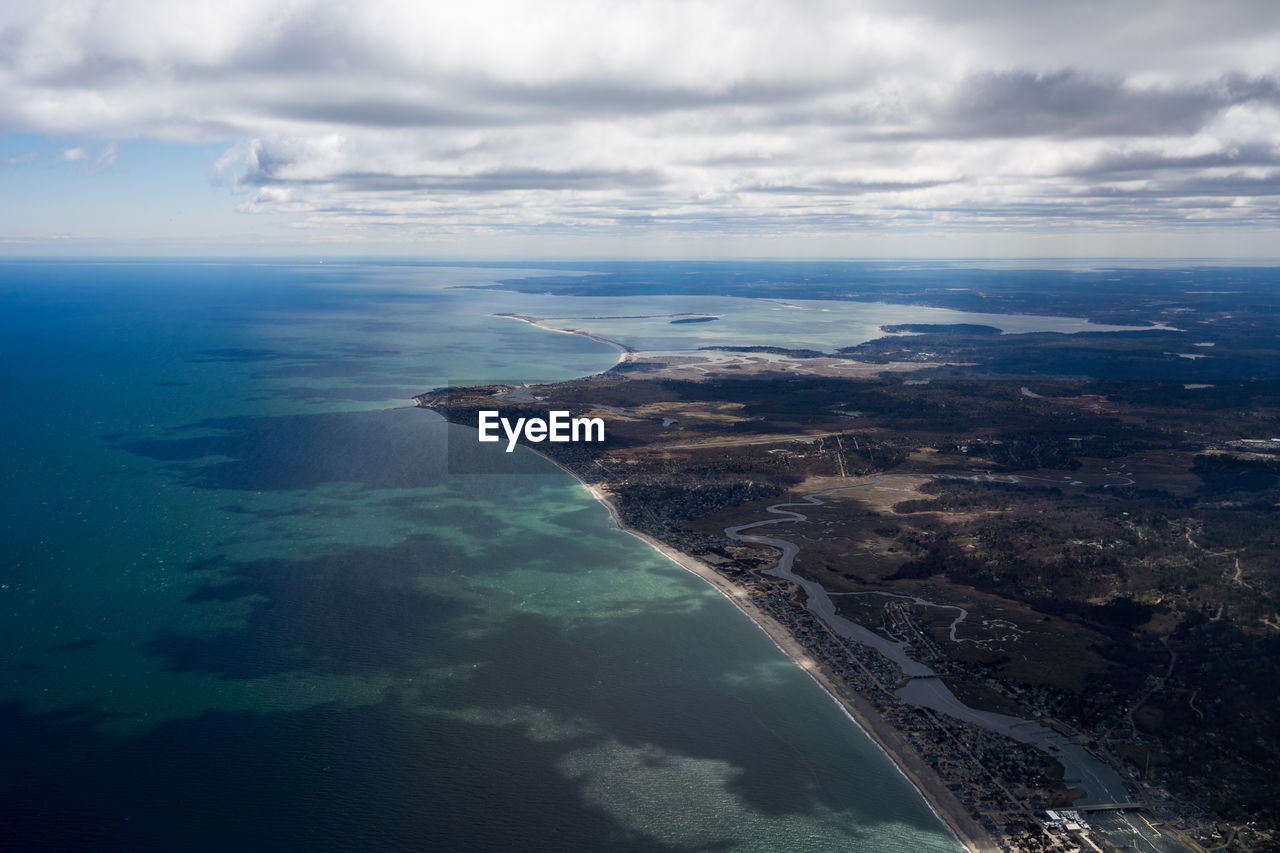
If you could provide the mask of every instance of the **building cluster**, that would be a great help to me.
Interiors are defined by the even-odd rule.
[[[906,681],[899,668],[873,648],[837,636],[803,606],[787,583],[753,574],[748,582],[754,591],[750,601],[786,628],[831,674],[865,699],[908,743],[1005,852],[1014,853],[1078,853],[1125,849],[1127,832],[1109,832],[1095,827],[1079,812],[1065,807],[1071,795],[1053,775],[1054,763],[1036,749],[993,732],[907,703],[895,694]],[[1184,842],[1198,827],[1170,811],[1168,803],[1152,816],[1167,830],[1163,837],[1169,851],[1187,851],[1195,849]],[[1057,721],[1047,719],[1066,734],[1076,734]]]
[[[872,648],[836,636],[791,596],[784,584],[758,583],[751,601],[785,627],[829,672],[871,703],[877,712],[892,725],[1006,851],[1051,849],[1040,846],[1026,847],[1024,838],[1041,835],[1036,815],[1049,805],[1044,795],[1048,782],[1044,757],[1033,749],[1008,738],[953,719],[944,718],[899,699],[894,691],[905,682],[899,668]]]

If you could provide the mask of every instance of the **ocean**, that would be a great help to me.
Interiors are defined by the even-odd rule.
[[[521,271],[408,264],[190,261],[0,261],[0,455],[0,605],[4,677],[0,685],[0,847],[17,850],[158,851],[406,850],[419,851],[958,851],[959,846],[911,786],[831,698],[719,593],[612,526],[609,515],[568,475],[524,449],[510,455],[504,474],[450,474],[444,461],[447,443],[472,438],[433,413],[407,407],[412,395],[455,380],[563,379],[609,368],[618,354],[603,343],[493,316],[500,311],[567,316],[595,312],[591,298],[550,297],[477,289]],[[648,296],[654,314],[690,308]]]

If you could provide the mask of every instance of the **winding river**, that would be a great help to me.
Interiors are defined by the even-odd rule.
[[[775,517],[725,528],[725,535],[732,540],[777,548],[781,553],[777,566],[768,572],[803,587],[807,597],[806,607],[839,636],[874,648],[895,663],[910,680],[895,693],[905,701],[978,726],[1033,746],[1063,764],[1066,784],[1084,789],[1084,795],[1075,801],[1076,805],[1129,802],[1129,796],[1122,778],[1112,768],[1060,733],[1044,724],[1009,715],[975,709],[960,701],[930,667],[910,657],[907,642],[888,639],[839,614],[829,593],[820,584],[794,574],[793,565],[800,546],[785,539],[743,532],[771,525],[807,521],[807,516],[789,507],[818,506],[823,504],[822,498],[833,493],[871,487],[882,483],[881,477],[871,477],[866,483],[832,488],[803,496],[800,502],[778,503],[766,508]]]

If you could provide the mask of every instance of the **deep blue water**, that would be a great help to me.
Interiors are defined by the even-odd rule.
[[[610,529],[607,513],[569,478],[528,452],[511,455],[511,475],[450,476],[442,459],[450,427],[432,413],[403,407],[411,395],[455,378],[562,378],[607,368],[617,354],[598,343],[488,316],[515,296],[445,287],[491,281],[510,273],[374,265],[0,262],[0,542],[0,628],[4,678],[0,685],[0,848],[22,850],[165,851],[288,850],[954,850],[958,848],[913,790],[828,697],[725,600],[633,539]]]

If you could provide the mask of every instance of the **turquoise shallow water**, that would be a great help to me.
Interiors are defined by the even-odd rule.
[[[680,296],[620,298],[600,297],[579,301],[577,315],[563,318],[556,303],[570,301],[543,299],[532,302],[530,312],[557,311],[557,318],[548,320],[547,325],[561,329],[577,329],[625,343],[641,351],[686,351],[712,346],[754,345],[830,352],[883,336],[880,326],[906,322],[933,324],[971,324],[992,326],[1008,333],[1031,332],[1140,331],[1146,328],[1098,324],[1071,317],[977,313],[930,307],[830,300],[782,299],[749,299],[733,297]],[[714,320],[696,323],[673,322],[670,316],[648,317],[658,304],[665,313],[713,316]]]
[[[511,455],[512,474],[463,477],[445,472],[443,449],[452,428],[432,413],[401,407],[410,395],[454,378],[567,377],[609,367],[617,353],[592,341],[490,317],[505,295],[446,288],[492,279],[486,270],[357,265],[0,263],[0,345],[3,349],[0,600],[2,657],[0,811],[15,850],[954,850],[959,848],[906,782],[839,708],[726,600],[609,523],[608,514],[567,476],[528,452]]]

